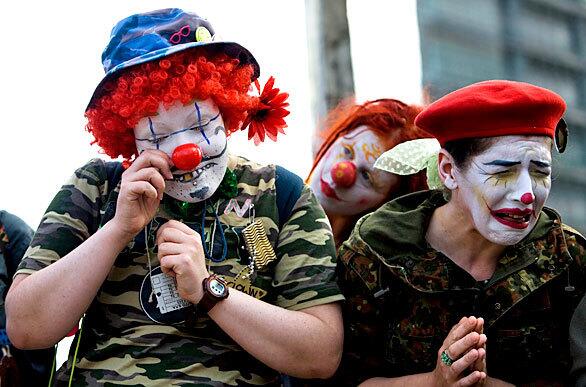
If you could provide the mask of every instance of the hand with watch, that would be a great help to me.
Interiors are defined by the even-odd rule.
[[[178,294],[183,299],[197,305],[198,309],[207,313],[220,301],[228,297],[229,292],[227,282],[220,277],[207,271],[205,263],[205,256],[202,248],[200,235],[183,223],[175,220],[170,220],[159,228],[157,232],[158,255],[162,271],[174,277],[176,281]]]
[[[229,288],[225,280],[215,274],[211,274],[210,276],[206,278],[202,281],[203,291],[203,296],[197,305],[199,308],[207,313],[219,302],[227,298],[229,294]]]

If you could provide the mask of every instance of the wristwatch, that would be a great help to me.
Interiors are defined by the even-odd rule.
[[[203,289],[203,295],[202,299],[198,302],[198,307],[207,313],[219,302],[227,298],[229,294],[229,288],[225,280],[218,276],[213,274],[208,277],[204,279],[202,283]]]

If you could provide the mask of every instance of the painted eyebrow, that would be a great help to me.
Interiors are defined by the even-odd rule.
[[[492,166],[510,167],[521,164],[521,162],[519,161],[498,160],[497,160],[493,160],[493,161],[487,163],[483,163],[483,165]]]
[[[551,166],[550,163],[534,160],[529,161],[539,167],[543,168],[547,168]]]
[[[353,134],[347,134],[343,136],[341,136],[345,139],[353,139],[362,133],[370,129],[366,128],[364,128],[359,131]]]

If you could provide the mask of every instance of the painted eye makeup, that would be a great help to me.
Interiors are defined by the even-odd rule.
[[[352,145],[346,144],[342,144],[344,151],[344,153],[348,158],[353,159],[355,158],[355,153]]]
[[[497,176],[505,176],[513,173],[513,171],[511,170],[502,170],[504,171],[499,171],[492,173],[492,175]]]
[[[541,177],[549,177],[551,175],[551,171],[537,170],[532,170],[531,173]]]
[[[225,130],[224,126],[221,125],[217,125],[214,130],[214,135],[216,135],[220,132],[222,131],[225,132]]]
[[[367,170],[363,169],[361,171],[360,169],[360,174],[364,180],[365,180],[369,183],[372,184],[372,177],[370,173]]]
[[[208,125],[214,121],[220,116],[219,112],[216,116],[209,119],[203,124],[195,124],[186,128],[182,129],[166,134],[159,134],[155,132],[150,123],[152,136],[148,138],[137,138],[136,141],[146,141],[153,144],[160,144],[160,142],[174,135],[188,131],[193,131],[197,130],[201,132],[204,137],[209,142],[204,132]]]
[[[501,184],[506,184],[509,179],[515,172],[514,170],[508,169],[493,172],[489,172],[482,169],[480,173],[486,177],[483,183],[493,182],[495,186]]]

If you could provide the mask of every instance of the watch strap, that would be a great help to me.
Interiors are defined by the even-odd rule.
[[[200,309],[207,313],[220,301],[228,297],[228,287],[225,281],[221,278],[213,274],[202,281],[203,292],[203,296],[197,305],[199,309]],[[209,289],[208,282],[214,279],[220,282],[225,286],[226,292],[220,297],[214,295]]]

